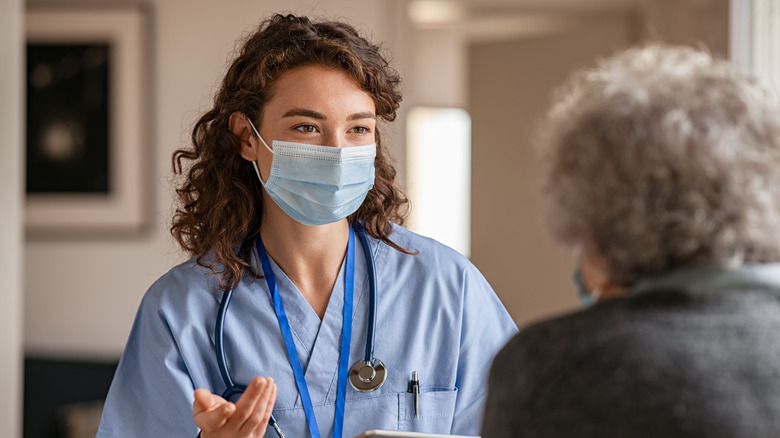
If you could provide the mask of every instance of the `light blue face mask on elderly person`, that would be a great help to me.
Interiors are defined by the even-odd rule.
[[[601,294],[599,290],[593,291],[589,291],[580,268],[576,268],[572,276],[572,281],[575,286],[579,300],[585,307],[589,307],[597,303]]]
[[[336,222],[355,212],[362,204],[369,190],[373,187],[375,172],[374,164],[376,153],[376,144],[341,148],[273,140],[273,150],[265,142],[251,121],[248,120],[253,130],[262,143],[273,155],[269,179],[263,183],[256,162],[252,162],[259,179],[265,190],[274,201],[285,213],[298,222],[307,225],[321,225]]]

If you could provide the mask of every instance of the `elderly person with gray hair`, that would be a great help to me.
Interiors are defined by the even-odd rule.
[[[496,357],[491,374],[482,437],[487,438],[522,437],[780,437],[780,109],[774,89],[754,76],[696,49],[653,44],[625,51],[573,76],[557,95],[542,136],[549,166],[547,176],[548,222],[555,240],[575,249],[581,293],[596,303],[589,308],[524,328]]]

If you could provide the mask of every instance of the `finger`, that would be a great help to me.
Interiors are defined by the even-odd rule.
[[[212,431],[225,425],[235,411],[235,405],[217,396],[210,393],[206,390],[196,390],[193,411],[193,417],[196,424],[201,430],[208,431]]]
[[[268,379],[264,377],[255,377],[250,383],[241,397],[236,403],[236,411],[234,415],[235,419],[240,423],[237,427],[242,428],[244,423],[253,415],[258,401],[268,385]]]
[[[194,418],[196,425],[202,430],[211,432],[223,427],[229,422],[235,410],[234,404],[227,402],[211,410],[203,412],[196,416]]]
[[[277,394],[277,385],[271,380],[271,390],[269,395],[267,399],[266,409],[264,413],[265,421],[267,423],[271,416],[274,407]]]
[[[256,410],[258,411],[264,420],[264,423],[267,423],[270,418],[274,405],[276,397],[277,387],[273,380],[269,378],[269,380],[267,388],[260,400],[258,402],[258,406]]]
[[[212,407],[212,410],[202,412],[193,417],[196,424],[201,430],[208,431],[213,431],[226,425],[235,411],[235,407],[230,401],[216,406],[218,407]]]
[[[211,392],[206,389],[199,388],[194,391],[193,414],[204,411],[208,410],[212,405],[215,401],[213,400]]]
[[[269,386],[269,390],[266,397],[264,409],[261,414],[261,421],[258,430],[259,436],[263,436],[272,414],[277,394],[277,388],[276,384],[271,381]]]
[[[246,420],[240,432],[253,436],[264,436],[273,407],[276,395],[276,386],[271,378],[267,378],[264,387],[262,388],[252,413]]]

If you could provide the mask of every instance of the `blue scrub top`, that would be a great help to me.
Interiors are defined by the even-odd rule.
[[[495,353],[517,332],[516,326],[484,277],[469,261],[454,250],[396,225],[390,238],[406,250],[419,251],[416,255],[405,254],[369,236],[377,273],[377,323],[373,356],[385,364],[388,372],[385,384],[375,392],[361,393],[347,386],[344,438],[352,437],[367,429],[386,429],[469,435],[479,435],[486,392],[487,375]],[[221,295],[215,276],[192,260],[175,267],[153,284],[143,299],[107,398],[97,438],[122,437],[195,437],[199,431],[192,417],[193,390],[202,387],[220,395],[225,389],[217,363],[214,344],[214,328]],[[266,282],[245,274],[235,290],[225,321],[224,343],[230,371],[236,384],[246,384],[256,376],[271,376],[279,388],[273,414],[287,437],[308,437],[305,416]],[[343,301],[344,269],[343,264],[322,321],[278,265],[271,262],[302,364],[322,436],[332,437],[334,420]],[[356,244],[353,322],[349,366],[364,358],[369,295],[367,268],[361,246]],[[419,417],[415,419],[413,397],[408,387],[412,371],[418,371],[420,384]],[[264,436],[277,437],[270,426]]]

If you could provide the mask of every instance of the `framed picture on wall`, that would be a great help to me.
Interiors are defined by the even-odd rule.
[[[145,223],[143,170],[147,152],[146,97],[145,11],[139,6],[30,8],[26,11],[26,191],[25,224],[28,235],[69,235],[140,231]]]

